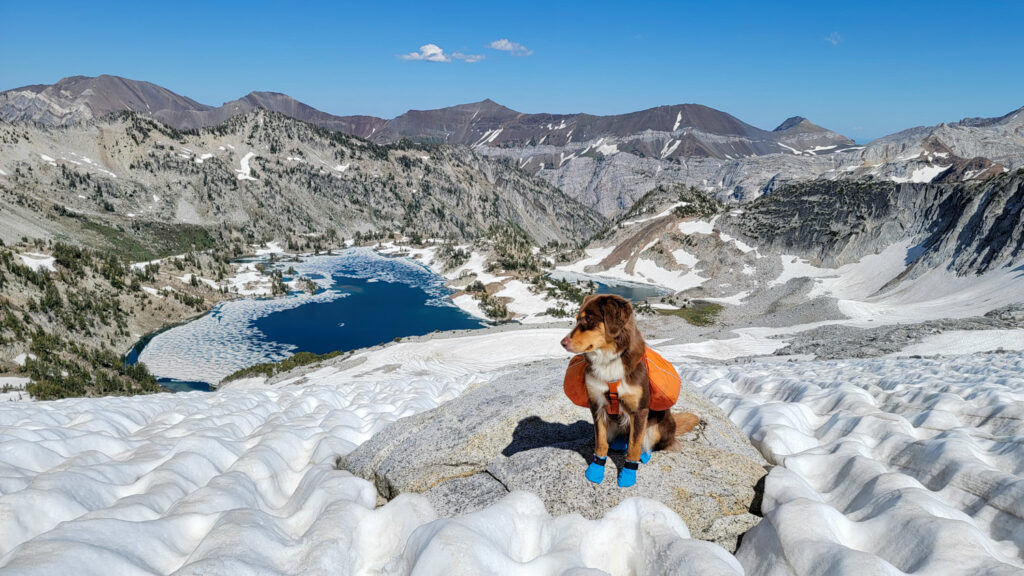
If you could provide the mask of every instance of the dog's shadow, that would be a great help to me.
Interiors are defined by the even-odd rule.
[[[581,420],[571,424],[548,422],[537,416],[529,416],[519,421],[514,431],[512,440],[508,446],[502,450],[502,455],[510,457],[518,453],[538,448],[547,447],[557,448],[576,452],[586,461],[590,461],[593,450],[593,424],[587,421]]]

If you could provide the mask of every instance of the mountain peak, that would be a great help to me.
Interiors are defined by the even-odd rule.
[[[777,132],[785,131],[805,123],[807,124],[811,124],[805,117],[799,116],[794,116],[787,119],[781,124],[772,131]]]

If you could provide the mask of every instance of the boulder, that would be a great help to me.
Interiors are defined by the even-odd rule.
[[[604,483],[597,485],[585,480],[584,471],[593,452],[593,429],[589,410],[575,406],[562,394],[562,377],[566,363],[550,361],[532,364],[470,391],[436,409],[394,422],[339,462],[340,466],[374,483],[384,501],[407,492],[424,493],[441,516],[453,516],[477,510],[494,503],[512,491],[527,491],[539,495],[552,515],[575,513],[594,520],[630,496],[648,497],[663,503],[680,515],[695,538],[716,542],[733,552],[738,537],[760,520],[757,485],[766,472],[766,462],[722,411],[685,383],[675,411],[697,413],[704,423],[695,431],[680,437],[680,452],[655,452],[649,463],[641,465],[636,486],[620,489],[616,482],[617,469],[625,461],[622,453],[609,455]]]

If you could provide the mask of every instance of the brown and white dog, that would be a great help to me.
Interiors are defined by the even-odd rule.
[[[639,462],[646,462],[652,450],[670,450],[678,447],[676,436],[688,432],[700,422],[695,414],[673,414],[668,411],[650,411],[650,383],[646,364],[643,360],[646,344],[637,327],[630,302],[618,295],[590,295],[585,298],[576,317],[576,324],[560,344],[571,353],[584,355],[587,362],[585,380],[595,431],[595,454],[585,476],[596,484],[602,481],[610,443],[622,434],[627,438],[626,465],[619,471],[618,486],[628,487],[634,483]],[[618,381],[619,415],[608,415],[607,409],[611,401],[608,383]]]

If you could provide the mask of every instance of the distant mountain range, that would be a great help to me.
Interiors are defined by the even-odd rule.
[[[220,125],[231,118],[261,108],[378,143],[391,143],[403,139],[468,146],[481,155],[504,159],[609,217],[627,210],[637,198],[660,184],[686,183],[728,200],[752,199],[783,183],[821,178],[836,179],[874,178],[899,182],[983,178],[1024,165],[1024,108],[995,119],[968,119],[957,123],[909,129],[860,147],[850,139],[798,116],[789,118],[772,131],[757,128],[726,113],[696,103],[665,106],[619,115],[521,113],[489,100],[434,110],[412,110],[392,119],[363,116],[336,116],[316,109],[281,93],[254,92],[218,107],[207,106],[156,85],[112,76],[87,77],[75,76],[50,85],[36,85],[0,92],[0,119],[12,122],[30,121],[52,126],[72,125],[128,109],[180,130]]]
[[[204,105],[151,83],[106,75],[96,77],[72,76],[54,84],[25,86],[0,93],[0,117],[8,121],[31,121],[53,126],[75,124],[127,109],[148,116],[179,130],[214,126],[259,107],[327,128],[382,143],[394,142],[403,138],[457,145],[501,147],[545,145],[559,147],[575,142],[586,142],[602,138],[629,139],[625,147],[634,152],[663,159],[693,156],[727,158],[784,152],[796,148],[816,147],[832,151],[856,145],[851,139],[815,125],[803,117],[791,117],[773,131],[759,129],[723,112],[697,104],[666,106],[620,115],[600,116],[585,114],[524,114],[489,100],[434,110],[412,110],[390,120],[369,116],[336,116],[316,109],[281,93],[255,92],[217,107]],[[677,144],[661,144],[644,133],[683,133]]]

